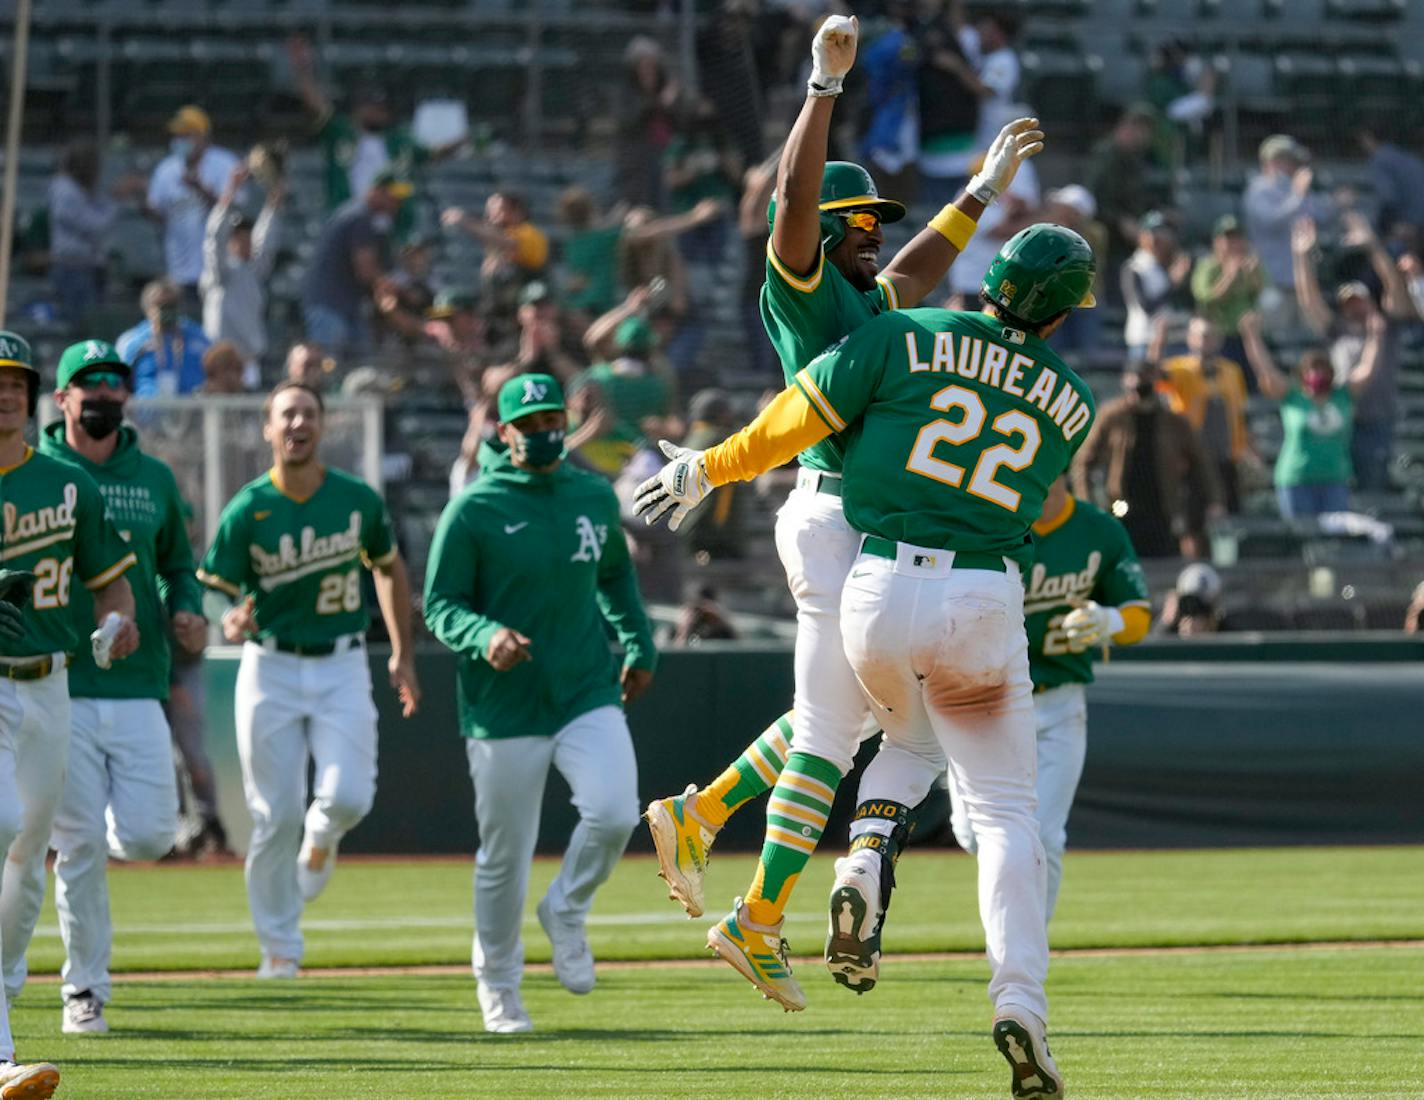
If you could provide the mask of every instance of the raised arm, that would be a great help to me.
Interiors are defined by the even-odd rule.
[[[1346,230],[1345,244],[1366,248],[1372,268],[1380,281],[1382,289],[1382,307],[1386,316],[1392,320],[1413,320],[1415,315],[1408,288],[1403,275],[1366,218],[1356,210],[1344,214]]]
[[[1241,336],[1249,365],[1257,378],[1260,391],[1269,398],[1278,399],[1284,397],[1290,388],[1290,380],[1277,367],[1271,354],[1262,337],[1260,316],[1253,311],[1242,316],[1238,329]]]
[[[1372,312],[1367,323],[1367,336],[1359,362],[1349,373],[1346,384],[1353,398],[1359,399],[1370,384],[1383,357],[1383,348],[1390,321],[1378,310]]]
[[[295,35],[288,41],[288,51],[299,94],[303,102],[320,125],[331,115],[333,109],[329,99],[316,78],[313,51],[310,43],[303,35]]]
[[[263,275],[270,274],[275,261],[280,239],[277,216],[285,197],[285,182],[279,181],[269,190],[253,229],[252,244],[252,261]]]
[[[1307,322],[1317,336],[1325,336],[1329,330],[1333,317],[1321,294],[1313,253],[1317,242],[1316,224],[1312,218],[1304,217],[1295,221],[1292,227],[1291,240],[1296,293],[1298,302]]]

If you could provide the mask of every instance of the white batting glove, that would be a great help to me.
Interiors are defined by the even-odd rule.
[[[807,94],[814,97],[837,96],[842,93],[844,76],[850,71],[855,59],[858,37],[858,20],[853,16],[831,15],[822,23],[812,43],[813,68],[808,83]]]
[[[658,445],[669,461],[656,475],[640,484],[635,492],[634,514],[644,516],[646,524],[652,525],[670,512],[668,524],[670,530],[677,531],[686,517],[711,491],[703,460],[704,452],[678,446],[666,440],[661,440]]]
[[[982,169],[968,183],[966,190],[971,196],[988,205],[1009,187],[1022,162],[1043,150],[1045,134],[1039,128],[1039,119],[1030,117],[1015,120],[1006,125],[997,136],[986,154]]]
[[[1114,608],[1106,608],[1089,599],[1086,604],[1069,612],[1063,621],[1063,630],[1070,644],[1077,652],[1099,644],[1106,644],[1114,633],[1120,632],[1122,628],[1121,613]]]

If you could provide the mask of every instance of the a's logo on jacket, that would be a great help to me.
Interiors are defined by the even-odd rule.
[[[590,561],[597,562],[601,559],[602,550],[607,538],[607,525],[595,525],[587,516],[579,515],[576,521],[576,532],[580,541],[579,548],[570,560],[586,562]]]

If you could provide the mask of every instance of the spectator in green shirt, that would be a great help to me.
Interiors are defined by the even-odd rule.
[[[741,172],[740,158],[730,143],[711,102],[702,98],[687,114],[663,155],[663,182],[672,207],[677,212],[689,211],[702,201],[713,200],[724,210],[735,209]],[[729,229],[728,218],[713,218],[685,234],[679,241],[684,256],[690,263],[716,265],[722,258]]]
[[[1191,289],[1198,315],[1210,321],[1217,330],[1226,335],[1222,355],[1239,363],[1244,359],[1244,350],[1234,336],[1242,317],[1256,308],[1257,301],[1267,284],[1266,275],[1236,216],[1228,214],[1218,219],[1213,229],[1212,252],[1197,261],[1191,276]]]

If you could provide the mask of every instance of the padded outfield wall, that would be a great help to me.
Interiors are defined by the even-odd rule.
[[[1090,848],[1419,843],[1424,841],[1424,640],[1315,637],[1150,643],[1116,654],[1089,692],[1089,744],[1086,766],[1070,825],[1069,846]],[[709,780],[788,704],[791,694],[790,649],[709,645],[665,653],[654,687],[629,713],[640,767],[639,788],[642,801]],[[348,853],[473,853],[476,841],[472,791],[455,717],[453,657],[432,648],[418,655],[424,702],[419,716],[402,721],[386,684],[384,651],[372,650],[372,672],[380,714],[380,778],[373,812],[342,844]],[[235,846],[242,851],[250,828],[242,797],[231,715],[238,650],[219,647],[207,657],[207,742],[220,776],[223,816]],[[539,850],[559,851],[574,822],[567,789],[555,772],[544,794]],[[721,843],[751,849],[760,843],[761,815],[749,807],[729,824]],[[923,842],[947,841],[942,802],[931,801],[918,831]],[[852,774],[839,799],[827,836],[842,839],[857,776]],[[645,830],[638,830],[631,848],[650,851]],[[873,741],[861,751],[858,769],[873,751]]]

